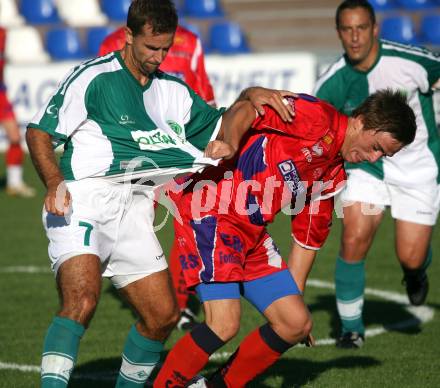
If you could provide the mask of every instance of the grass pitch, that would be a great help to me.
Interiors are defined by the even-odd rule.
[[[340,350],[331,345],[322,345],[311,348],[296,347],[288,351],[283,358],[249,387],[440,387],[440,381],[440,270],[440,234],[437,226],[433,237],[434,261],[429,270],[430,288],[427,305],[429,309],[415,310],[424,317],[433,314],[433,318],[425,323],[417,322],[413,314],[401,304],[387,299],[390,294],[384,296],[366,295],[364,315],[367,328],[380,330],[385,325],[387,332],[367,338],[364,348],[357,350]],[[39,189],[37,198],[29,200],[9,198],[0,190],[0,296],[0,388],[39,387],[38,369],[45,332],[58,306],[55,284],[48,264],[46,239],[41,223],[41,211],[44,189],[28,162],[26,172],[26,180]],[[69,387],[113,387],[120,362],[120,355],[128,330],[134,319],[131,313],[116,297],[109,282],[105,281],[99,307],[90,327],[81,343],[78,361]],[[401,283],[402,273],[394,252],[393,222],[387,215],[377,235],[367,261],[367,287],[392,293],[406,293]],[[333,290],[314,283],[307,286],[305,298],[314,318],[314,334],[320,343],[333,339],[339,331]],[[335,219],[331,234],[324,248],[320,251],[310,278],[333,283],[334,264],[339,245],[340,221]],[[208,364],[206,372],[214,371],[221,362],[221,355],[233,351],[243,336],[264,321],[251,306],[243,301],[242,329],[238,337],[219,351],[220,356]],[[288,253],[290,241],[289,219],[282,215],[270,229],[284,257]],[[166,253],[169,249],[173,230],[168,225],[158,233]],[[183,333],[176,329],[167,343],[167,350]]]

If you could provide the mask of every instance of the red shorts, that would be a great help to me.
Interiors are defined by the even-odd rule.
[[[201,283],[220,282],[239,282],[253,280],[286,269],[287,265],[282,259],[274,242],[264,226],[260,226],[245,222],[245,218],[236,216],[230,213],[226,215],[213,210],[206,212],[196,220],[192,219],[189,202],[192,195],[187,195],[180,198],[178,205],[181,221],[174,219],[175,235],[174,246],[172,250],[178,257],[170,258],[180,260],[187,287],[193,287]]]
[[[9,101],[5,90],[1,91],[0,92],[0,121],[11,120],[15,120],[15,117],[12,105]]]

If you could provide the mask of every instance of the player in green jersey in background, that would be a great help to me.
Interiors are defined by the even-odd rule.
[[[356,166],[347,163],[349,178],[341,197],[343,208],[343,230],[340,253],[337,259],[335,276],[337,305],[342,324],[342,333],[336,345],[343,348],[362,347],[365,332],[362,317],[365,281],[364,265],[366,256],[383,216],[385,207],[390,206],[395,223],[395,250],[404,273],[404,281],[410,302],[414,305],[424,304],[428,291],[428,280],[426,272],[432,257],[430,245],[431,236],[439,211],[440,193],[439,189],[440,143],[435,121],[432,94],[432,87],[440,79],[440,57],[428,50],[378,39],[379,32],[373,8],[366,0],[346,0],[340,4],[336,12],[336,30],[346,53],[318,79],[315,91],[317,96],[329,102],[344,113],[349,114],[369,95],[380,89],[389,88],[403,91],[416,115],[418,128],[415,141],[393,157],[384,157],[375,163],[364,162]]]

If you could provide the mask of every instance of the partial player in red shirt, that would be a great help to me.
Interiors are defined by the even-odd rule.
[[[195,34],[181,26],[178,26],[175,34],[174,41],[165,59],[160,66],[161,70],[182,79],[202,98],[210,105],[215,105],[213,89],[205,69],[204,58],[201,41]],[[197,322],[195,314],[188,306],[188,299],[191,292],[187,289],[180,264],[177,260],[170,260],[169,265],[174,287],[176,291],[177,301],[182,314],[177,326],[180,329],[188,330],[192,329]],[[125,45],[126,39],[125,27],[121,27],[106,37],[101,46],[99,52],[100,56],[105,55],[113,51],[121,50]],[[171,257],[177,256],[172,254]]]
[[[174,38],[174,42],[165,59],[160,66],[160,70],[180,78],[184,81],[203,99],[209,104],[215,105],[213,89],[206,72],[205,68],[203,51],[200,39],[193,33],[182,26],[178,26]],[[125,27],[121,27],[105,38],[99,50],[99,55],[105,55],[113,51],[120,50],[123,48],[126,42]]]
[[[6,154],[6,191],[9,195],[27,198],[35,196],[35,190],[23,182],[23,169],[24,153],[21,146],[21,136],[19,127],[11,104],[8,99],[4,79],[5,52],[6,30],[0,27],[0,123],[5,129],[9,144]]]
[[[301,95],[286,100],[295,110],[295,117],[292,123],[283,122],[271,108],[265,107],[265,115],[255,118],[255,111],[250,104],[242,108],[246,110],[245,120],[251,128],[242,143],[237,159],[179,180],[169,194],[176,207],[174,252],[178,252],[187,285],[195,288],[205,310],[205,321],[179,340],[169,353],[154,383],[154,387],[184,386],[207,364],[209,356],[237,334],[240,326],[240,296],[244,297],[264,315],[268,322],[248,335],[234,354],[211,378],[207,386],[240,388],[267,369],[288,349],[309,336],[312,326],[311,318],[302,296],[303,287],[317,250],[322,246],[329,232],[333,208],[333,197],[343,186],[345,181],[344,160],[352,162],[373,161],[384,155],[391,155],[414,140],[416,127],[414,114],[402,94],[383,90],[371,96],[349,118],[338,112],[330,105],[311,96]],[[291,273],[265,227],[286,204],[292,208],[293,261],[298,261]]]

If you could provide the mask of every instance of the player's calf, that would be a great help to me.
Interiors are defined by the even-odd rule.
[[[55,317],[46,334],[43,351],[41,369],[41,388],[57,387],[60,388],[67,387],[77,356],[80,340],[85,331],[85,327],[78,322],[64,317]]]
[[[402,281],[406,288],[407,295],[409,300],[412,305],[417,306],[421,305],[425,302],[429,289],[429,284],[428,277],[425,270],[408,270],[404,269],[404,277]]]
[[[402,282],[405,286],[408,297],[411,304],[417,306],[421,305],[425,302],[429,289],[429,284],[428,277],[426,271],[432,261],[432,250],[433,249],[429,248],[428,253],[424,262],[420,268],[414,269],[409,269],[402,265],[404,276]]]
[[[202,323],[190,332],[181,338],[174,346],[169,353],[159,373],[154,382],[154,387],[161,388],[168,386],[187,386],[191,379],[200,372],[208,362],[209,356],[226,343],[213,331],[209,327],[206,323]]]
[[[246,384],[265,371],[278,360],[283,353],[294,345],[287,342],[277,334],[269,324],[265,324],[248,335],[241,343],[239,347],[236,351],[222,367],[209,379],[209,383],[214,387],[225,387],[244,388]]]

